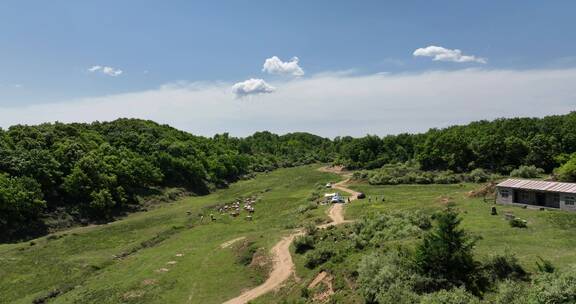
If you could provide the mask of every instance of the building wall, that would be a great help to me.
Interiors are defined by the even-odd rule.
[[[561,193],[560,196],[560,208],[565,210],[569,210],[576,211],[576,194],[568,193]]]
[[[509,203],[513,203],[513,189],[509,188],[501,187],[497,187],[496,196],[496,201],[499,203],[503,203],[507,204]],[[509,195],[504,195],[507,193]]]
[[[560,208],[561,194],[562,193],[557,193],[549,192],[551,193],[546,193],[546,206],[549,207],[556,208]]]
[[[536,197],[535,192],[523,190],[514,190],[515,195],[517,195],[516,202],[518,203],[525,204],[536,205]]]
[[[496,200],[498,203],[509,204],[517,203],[538,206],[536,198],[536,194],[537,192],[545,194],[545,205],[542,207],[558,208],[571,211],[576,211],[576,194],[566,193],[543,192],[517,189],[502,187],[497,187],[496,194]],[[515,194],[517,197],[513,198]]]

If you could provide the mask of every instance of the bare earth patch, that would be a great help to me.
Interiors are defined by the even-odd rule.
[[[244,235],[243,237],[239,237],[228,241],[221,244],[220,246],[222,249],[230,247],[232,245],[237,242],[242,240],[246,238]]]
[[[146,286],[153,285],[157,284],[158,280],[154,279],[146,279],[142,281],[142,285]]]
[[[133,299],[135,298],[139,298],[143,296],[144,295],[144,291],[142,290],[131,290],[133,291],[129,291],[123,294],[122,297],[125,300]]]
[[[334,293],[332,282],[333,278],[328,272],[321,271],[308,286],[309,289],[313,289],[322,283],[324,288],[315,293],[313,299],[318,302],[324,302],[328,300]]]

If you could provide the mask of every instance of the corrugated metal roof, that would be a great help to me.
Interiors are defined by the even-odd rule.
[[[576,193],[576,183],[551,182],[547,181],[534,180],[512,179],[507,179],[496,186],[503,187],[507,187],[511,188],[531,190],[544,191],[555,192],[572,193]]]

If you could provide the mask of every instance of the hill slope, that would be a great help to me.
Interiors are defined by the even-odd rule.
[[[243,245],[255,248],[261,248],[264,253],[290,229],[307,221],[326,220],[325,209],[313,209],[302,213],[298,211],[299,207],[308,205],[307,198],[316,187],[336,177],[330,174],[318,172],[309,166],[290,169],[282,169],[266,174],[260,174],[254,179],[233,184],[230,188],[203,197],[187,198],[147,212],[133,214],[122,220],[106,225],[77,228],[59,234],[41,238],[29,243],[0,245],[0,303],[30,303],[33,299],[48,298],[53,303],[219,303],[240,294],[242,289],[256,285],[266,276],[265,268],[247,267],[238,261],[245,253]],[[259,197],[255,206],[254,221],[244,220],[245,212],[236,218],[220,214],[210,206],[220,203],[230,203],[241,197]],[[227,248],[221,248],[220,244],[244,236],[246,243],[240,242]],[[210,213],[216,214],[217,220],[213,222],[208,221]],[[199,213],[205,215],[204,222],[200,223]]]

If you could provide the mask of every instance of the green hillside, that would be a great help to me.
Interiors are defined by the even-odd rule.
[[[298,212],[298,208],[309,203],[307,199],[317,186],[331,180],[334,176],[316,171],[313,167],[300,167],[292,169],[282,169],[266,174],[260,174],[253,179],[233,184],[229,189],[221,190],[207,196],[186,198],[150,211],[133,214],[122,220],[105,225],[82,227],[24,243],[0,245],[0,303],[29,303],[35,299],[46,297],[53,293],[54,297],[49,303],[219,303],[238,294],[243,289],[260,283],[267,274],[263,270],[245,266],[238,262],[238,256],[245,253],[235,251],[234,247],[223,249],[219,247],[222,243],[243,236],[265,252],[287,232],[305,222],[326,219],[322,208],[304,213]],[[219,203],[229,203],[239,198],[252,196],[260,198],[256,204],[253,222],[244,219],[245,213],[234,219],[227,215],[220,215],[209,207]],[[217,221],[210,222],[209,213],[217,214]],[[199,213],[205,215],[204,222],[200,223]],[[177,261],[174,265],[166,264],[171,261]],[[162,267],[170,270],[166,272],[161,272]],[[127,253],[125,257],[115,258]]]

